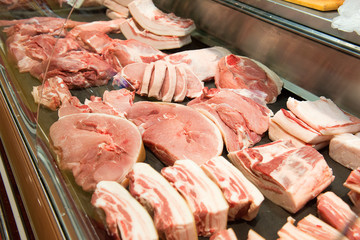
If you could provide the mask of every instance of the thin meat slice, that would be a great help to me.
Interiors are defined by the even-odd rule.
[[[360,137],[349,133],[339,134],[334,136],[330,141],[329,148],[329,154],[332,159],[344,166],[353,170],[360,167]]]
[[[234,152],[229,153],[229,157],[233,164],[242,171],[245,176],[270,200],[290,212],[294,213],[301,209],[307,202],[315,197],[331,184],[334,179],[331,168],[327,164],[323,156],[313,148],[308,146],[297,148],[289,141],[278,141],[267,144]]]
[[[283,83],[278,75],[261,63],[246,57],[230,54],[220,59],[217,68],[215,76],[215,83],[218,88],[243,89],[259,90],[265,92],[267,95],[266,100],[268,103],[272,103],[276,101],[277,96],[280,94],[283,84]]]
[[[51,142],[55,152],[58,156],[59,169],[72,171],[76,183],[83,188],[84,191],[91,191],[95,189],[97,183],[103,180],[115,181],[120,183],[124,182],[126,174],[131,170],[135,162],[144,160],[145,154],[140,133],[134,124],[123,118],[105,114],[89,113],[80,113],[63,116],[50,127],[50,134]]]
[[[260,191],[248,180],[245,177],[238,169],[223,157],[219,156],[220,157],[215,157],[202,164],[201,167],[208,176],[218,185],[222,192],[229,205],[229,212],[228,217],[229,221],[239,220],[241,218],[245,220],[249,221],[255,218],[260,208],[261,203],[263,202],[264,198]]]
[[[334,193],[329,191],[318,196],[317,201],[317,207],[318,213],[321,219],[333,227],[346,235],[350,240],[359,239],[360,237],[360,220],[358,216],[351,210],[347,203],[346,203],[338,196]]]
[[[235,233],[233,229],[232,228],[228,228],[228,229],[221,230],[212,235],[209,240],[236,240],[239,238],[237,238]]]
[[[151,79],[153,76],[154,67],[154,63],[151,63],[147,65],[144,71],[144,72],[141,83],[141,88],[139,90],[139,94],[145,96],[143,95],[147,95],[149,91],[149,87],[151,80]]]
[[[282,240],[316,240],[318,239],[300,230],[294,226],[294,219],[293,219],[290,217],[289,217],[286,223],[277,233],[280,238],[277,239]]]
[[[331,100],[324,97],[320,97],[320,99],[315,101],[300,101],[293,98],[289,97],[287,104],[287,108],[293,113],[300,119],[319,132],[324,135],[331,135],[345,133],[355,133],[360,131],[360,119],[343,111]]]
[[[177,160],[174,165],[170,167],[166,167],[161,170],[161,174],[171,183],[186,200],[194,216],[198,234],[200,236],[210,236],[217,231],[225,229],[227,224],[227,219],[229,207],[220,190],[216,184],[210,180],[200,167],[194,162],[190,160]]]
[[[128,174],[129,182],[129,190],[132,196],[133,196],[143,205],[148,208],[148,210],[153,217],[155,225],[158,231],[160,236],[163,236],[167,239],[197,239],[197,233],[194,218],[186,202],[164,177],[149,165],[144,163],[136,163],[132,171]]]
[[[121,30],[126,39],[135,39],[141,42],[143,42],[159,50],[179,48],[190,43],[191,43],[191,36],[189,35],[184,36],[180,37],[176,36],[171,36],[157,35],[150,32],[144,29],[140,26],[131,18],[130,18],[121,24]]]
[[[177,66],[175,66],[176,72],[176,85],[174,94],[173,99],[176,102],[182,102],[184,99],[186,95],[187,91],[186,72],[185,69]]]
[[[194,22],[190,19],[185,19],[175,16],[173,13],[167,14],[158,9],[154,4],[152,0],[135,0],[129,4],[128,7],[134,19],[145,29],[155,34],[159,35],[182,36],[189,35],[195,28]]]
[[[153,75],[150,81],[149,86],[148,97],[153,97],[159,100],[161,99],[160,96],[160,91],[164,81],[167,69],[167,66],[165,61],[159,60],[154,63],[154,68]]]
[[[133,63],[127,65],[123,68],[122,69],[121,73],[120,73],[123,78],[130,84],[132,89],[134,90],[138,90],[141,86],[145,72],[146,67],[150,64],[146,63]]]
[[[167,63],[167,69],[165,77],[160,93],[161,100],[164,102],[171,102],[175,93],[176,85],[177,81],[176,68],[174,65]]]
[[[106,223],[109,230],[110,234],[118,239],[133,239],[139,240],[146,239],[155,240],[159,238],[153,222],[149,214],[137,200],[133,198],[127,190],[121,185],[116,182],[110,181],[100,181],[97,185],[91,199],[92,205],[97,208],[101,208],[106,214]]]
[[[141,102],[136,102],[130,109],[128,113],[128,119],[132,120],[139,128],[146,146],[163,162],[167,165],[172,165],[176,160],[183,159],[190,159],[198,163],[199,165],[213,157],[218,156],[222,153],[223,143],[220,132],[212,122],[195,110],[180,104],[148,102],[143,101]]]

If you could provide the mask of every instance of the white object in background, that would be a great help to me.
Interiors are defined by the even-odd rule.
[[[355,31],[356,33],[360,35],[360,1],[358,0],[345,0],[343,4],[338,8],[339,16],[335,17],[332,21],[332,28],[334,28],[347,32],[351,32]]]

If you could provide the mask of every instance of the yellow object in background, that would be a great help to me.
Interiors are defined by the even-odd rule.
[[[318,10],[323,11],[328,11],[337,10],[339,6],[340,6],[343,4],[344,0],[285,0],[285,1],[300,5]]]

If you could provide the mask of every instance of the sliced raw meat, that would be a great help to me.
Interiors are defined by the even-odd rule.
[[[157,35],[145,30],[137,24],[136,24],[131,17],[121,24],[121,30],[126,39],[135,39],[141,42],[143,42],[159,50],[179,48],[190,43],[191,43],[191,36],[187,35],[182,37],[172,36]]]
[[[241,170],[246,177],[256,185],[259,189],[268,199],[292,213],[294,213],[301,209],[307,202],[315,197],[331,184],[334,178],[332,171],[327,164],[323,156],[312,147],[306,146],[299,148],[295,148],[293,144],[289,141],[278,141],[267,144],[234,152],[229,153],[229,157],[234,165]]]
[[[171,102],[175,93],[177,80],[176,69],[176,67],[172,64],[167,63],[167,69],[165,77],[160,93],[161,100],[165,102]]]
[[[230,89],[210,89],[204,88],[203,93],[201,96],[189,102],[188,106],[196,109],[213,121],[219,128],[223,136],[228,152],[239,150],[253,145],[261,140],[261,135],[265,133],[268,129],[271,110],[251,99],[243,95],[243,91],[238,91]]]
[[[121,116],[126,116],[126,113],[130,108],[133,104],[135,93],[130,91],[126,89],[118,89],[120,90],[105,91],[103,95],[103,101],[107,104],[114,108],[117,113]]]
[[[293,98],[289,97],[287,104],[288,109],[293,113],[300,119],[319,132],[324,135],[331,135],[345,133],[355,133],[360,131],[360,119],[357,118],[343,111],[337,106],[331,100],[324,97],[320,97],[320,99],[315,101],[299,101]]]
[[[221,230],[212,235],[209,240],[237,240],[237,238],[235,233],[232,228],[228,228],[228,229]]]
[[[360,193],[360,168],[356,168],[358,169],[352,170],[350,174],[346,180],[344,184],[344,186],[350,189],[359,193]]]
[[[220,190],[216,184],[210,180],[200,167],[194,162],[190,160],[177,160],[174,165],[170,167],[166,167],[161,170],[161,174],[177,189],[187,202],[194,216],[197,231],[199,236],[210,236],[217,231],[225,229],[227,224],[227,219],[229,207]]]
[[[345,240],[348,239],[337,230],[329,225],[318,218],[311,214],[309,214],[298,222],[297,227],[298,229],[319,240]]]
[[[228,218],[230,221],[237,220],[241,218],[249,221],[255,218],[259,210],[260,206],[264,199],[264,198],[260,191],[248,180],[245,177],[238,169],[223,157],[219,156],[211,159],[200,166],[210,178],[218,185],[222,192],[229,205],[229,213]]]
[[[132,171],[128,174],[129,182],[129,192],[141,203],[147,207],[153,217],[155,225],[158,231],[160,236],[165,236],[166,239],[197,239],[197,233],[194,218],[186,202],[164,177],[149,165],[144,163],[136,163],[134,166]]]
[[[289,217],[286,224],[278,231],[279,240],[317,240],[317,238],[313,237],[310,235],[304,232],[303,232],[294,226],[294,219],[293,219],[290,217]]]
[[[150,64],[144,63],[131,63],[133,64],[129,64],[124,67],[121,72],[121,76],[129,82],[133,90],[137,90],[141,87],[141,83],[142,83],[146,67]]]
[[[353,170],[360,167],[360,138],[352,134],[348,133],[336,135],[330,140],[329,149],[329,156],[334,160],[344,166]]]
[[[175,16],[173,13],[167,14],[158,9],[154,4],[152,0],[133,0],[128,6],[132,16],[143,28],[155,34],[159,35],[182,36],[189,35],[195,28],[194,22],[190,19],[185,19]]]
[[[144,71],[143,78],[142,77],[141,87],[139,93],[139,94],[143,96],[147,95],[149,91],[149,87],[151,80],[151,79],[153,76],[154,68],[155,64],[153,63],[151,63],[147,65]]]
[[[252,229],[250,229],[248,233],[248,235],[247,240],[265,240],[264,238]]]
[[[216,47],[204,48],[205,49],[189,50],[180,52],[168,55],[163,59],[173,64],[178,64],[183,63],[187,64],[196,76],[202,81],[208,80],[212,79],[215,75],[217,67],[218,61],[223,57],[231,53],[227,49],[217,46]]]
[[[148,97],[153,97],[159,100],[161,99],[160,96],[160,91],[164,81],[167,69],[167,65],[165,61],[159,60],[154,63],[154,68],[153,72],[149,85]]]
[[[92,205],[103,210],[106,215],[106,223],[111,235],[119,239],[127,239],[140,240],[145,239],[154,240],[158,239],[158,235],[151,217],[139,202],[131,196],[129,192],[121,185],[116,182],[110,181],[102,181],[97,184],[95,191],[92,196],[91,201]]]
[[[128,113],[128,118],[134,122],[139,128],[146,146],[150,148],[157,157],[167,165],[172,165],[176,160],[183,159],[190,159],[196,162],[200,165],[213,157],[218,156],[222,153],[223,143],[220,132],[214,124],[200,113],[193,109],[179,104],[150,102],[142,101],[134,104],[130,109]]]
[[[186,73],[185,69],[181,67],[177,66],[175,66],[176,74],[176,85],[174,94],[173,99],[176,102],[181,102],[183,101],[185,97],[187,92],[187,88]]]
[[[259,90],[265,92],[267,95],[266,100],[269,104],[275,102],[277,97],[280,93],[283,85],[283,83],[279,76],[271,70],[261,63],[246,57],[230,54],[220,59],[217,68],[215,76],[215,83],[218,88],[243,89]]]
[[[71,170],[74,176],[76,183],[82,187],[84,191],[90,191],[95,189],[97,183],[103,180],[115,181],[121,183],[124,181],[126,175],[131,169],[135,162],[144,160],[145,154],[141,136],[136,126],[126,119],[110,115],[91,113],[80,113],[78,114],[73,114],[62,117],[50,127],[50,136],[53,148],[59,159],[59,167],[63,170]]]
[[[329,191],[318,196],[317,201],[317,207],[318,213],[321,219],[344,234],[351,240],[360,239],[360,219],[350,208],[343,200],[334,193]]]

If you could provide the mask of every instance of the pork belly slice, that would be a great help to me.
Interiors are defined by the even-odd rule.
[[[334,177],[331,170],[327,164],[323,156],[313,148],[308,146],[297,148],[289,141],[284,141],[280,140],[271,143],[230,153],[228,155],[233,164],[242,171],[245,176],[270,200],[290,212],[295,213],[303,207],[307,202],[315,197],[327,187],[333,181]]]
[[[216,72],[218,61],[224,56],[230,54],[230,51],[222,47],[217,46],[213,47],[193,50],[183,51],[168,55],[163,59],[173,64],[177,64],[184,63],[188,65],[193,72],[201,81],[205,81],[214,78]]]
[[[117,73],[129,83],[131,89],[134,90],[138,90],[141,86],[145,72],[146,67],[150,64],[147,63],[134,63],[126,65],[124,68],[123,67],[121,73]],[[115,75],[114,78],[116,78]]]
[[[163,12],[155,6],[152,0],[135,0],[129,4],[128,7],[133,17],[136,21],[140,25],[145,29],[153,33],[158,35],[183,36],[189,35],[196,28],[194,22],[190,19],[186,19],[175,16],[173,13],[167,14]]]
[[[160,91],[164,81],[167,69],[167,65],[165,61],[159,60],[154,63],[154,69],[152,75],[152,76],[150,79],[149,86],[148,97],[153,97],[159,100],[161,99],[160,96]]]
[[[350,239],[360,239],[360,219],[341,198],[334,193],[330,191],[324,193],[319,195],[317,199],[317,210],[319,215],[322,220],[329,224],[333,227],[341,232],[345,235]]]
[[[309,214],[298,222],[297,224],[297,228],[303,232],[304,232],[319,240],[344,240],[348,239],[348,238],[344,236],[344,235],[334,228],[318,218],[311,214]]]
[[[131,195],[123,186],[113,181],[101,181],[96,186],[96,188],[92,196],[91,201],[92,205],[103,210],[106,215],[106,224],[112,236],[118,239],[135,239],[139,240],[146,239],[150,239],[155,240],[159,238],[152,219],[149,214],[141,204],[134,198]]]
[[[360,167],[360,137],[358,137],[352,134],[348,133],[344,133],[344,134],[335,135],[330,141],[329,148],[329,156],[334,160],[344,166],[353,170],[359,167]]]
[[[248,233],[248,235],[247,240],[265,240],[265,238],[264,238],[259,234],[252,229],[250,229]]]
[[[149,165],[145,163],[136,163],[134,166],[132,171],[128,174],[129,182],[129,191],[141,204],[145,206],[153,217],[155,225],[161,238],[168,239],[197,239],[197,233],[194,218],[186,202],[176,190],[170,184],[164,177]]]
[[[149,91],[149,87],[151,80],[154,76],[153,74],[154,70],[155,63],[150,63],[145,67],[144,72],[141,83],[141,87],[138,92],[139,94],[143,96],[147,95]]]
[[[287,108],[293,113],[300,119],[319,132],[324,135],[331,135],[345,133],[355,133],[360,131],[360,119],[343,111],[331,100],[324,97],[320,97],[320,99],[315,101],[299,101],[293,98],[289,97],[287,104]]]
[[[191,160],[177,160],[172,167],[166,167],[161,170],[161,174],[169,181],[172,186],[176,188],[181,195],[185,198],[194,216],[197,231],[199,236],[204,236],[208,237],[220,230],[226,229],[229,206],[219,188],[204,172],[196,163]]]
[[[105,114],[95,113],[79,113],[63,116],[50,127],[50,137],[53,149],[58,156],[58,164],[60,169],[72,171],[76,183],[83,188],[84,191],[91,191],[95,189],[97,183],[103,180],[115,181],[123,184],[126,175],[137,161],[143,161],[145,157],[145,153],[140,133],[134,124],[123,118]]]
[[[222,192],[225,198],[229,205],[229,212],[228,217],[229,221],[239,220],[241,218],[245,220],[250,221],[255,218],[259,210],[260,206],[264,199],[264,198],[260,191],[233,165],[223,157],[219,156],[220,157],[215,157],[202,164],[201,167],[211,180],[212,180],[218,185]]]
[[[176,160],[183,159],[190,159],[198,163],[199,165],[213,157],[221,155],[223,147],[223,143],[221,135],[217,127],[211,121],[195,110],[189,107],[179,104],[158,102],[151,102],[144,101],[140,102],[136,102],[130,109],[128,113],[128,118],[136,124],[140,130],[144,143],[161,161],[167,165],[173,165]]]
[[[233,229],[232,228],[228,228],[228,229],[221,230],[212,235],[209,239],[210,240],[236,240],[239,238],[237,238],[235,233]]]
[[[273,120],[275,119],[271,118],[269,124],[269,128],[268,133],[269,139],[273,141],[284,140],[289,140],[297,147],[301,147],[306,145],[314,148],[317,150],[319,150],[329,145],[329,141],[320,142],[312,145],[305,142],[292,135],[286,131]]]
[[[293,220],[290,216],[287,221],[283,226],[277,233],[280,238],[278,239],[281,240],[317,240],[317,238],[313,237],[310,235],[302,231],[294,226],[294,218]]]
[[[275,102],[277,97],[281,92],[282,87],[283,83],[279,76],[267,67],[259,62],[249,58],[232,54],[228,54],[230,55],[225,56],[219,60],[218,65],[216,69],[215,80],[215,85],[219,88],[241,89],[246,88],[244,89],[259,90],[265,92],[267,95],[266,100],[269,104]]]
[[[185,68],[179,67],[180,66],[175,66],[176,74],[176,84],[173,99],[176,102],[182,102],[185,98],[187,92],[187,88],[186,73]]]
[[[180,37],[176,36],[171,36],[157,35],[150,32],[144,29],[140,26],[131,18],[130,18],[121,24],[121,30],[126,39],[135,39],[139,41],[143,42],[159,50],[179,48],[190,43],[191,43],[191,36],[189,35],[184,36]]]
[[[175,93],[176,87],[177,76],[176,75],[176,68],[174,65],[167,63],[167,69],[164,81],[160,91],[160,96],[162,101],[165,102],[171,102]]]

